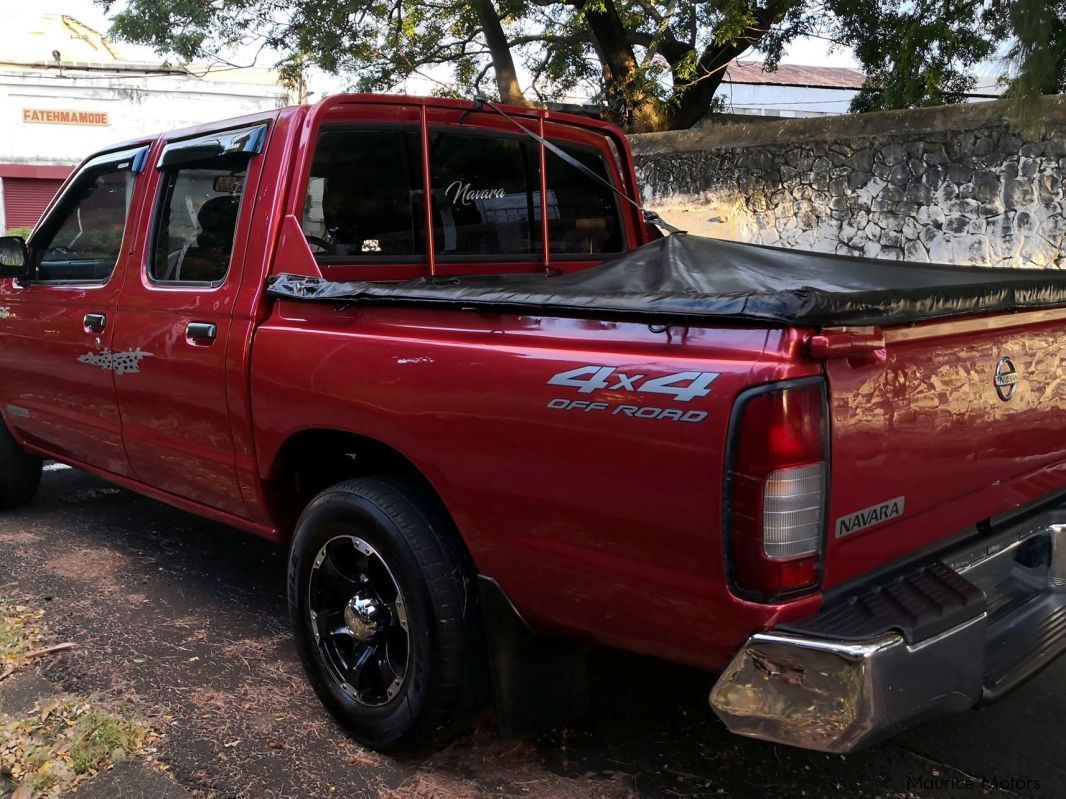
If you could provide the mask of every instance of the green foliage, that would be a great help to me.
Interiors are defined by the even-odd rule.
[[[837,25],[837,40],[851,47],[868,75],[867,87],[852,102],[852,110],[863,111],[936,105],[960,102],[975,84],[972,66],[994,53],[995,35],[979,20],[982,3],[970,0],[829,0]]]
[[[1012,73],[1008,79],[1006,96],[1010,102],[1011,114],[1016,127],[1033,136],[1043,133],[1043,106],[1040,100],[1040,95],[1055,94],[1066,91],[1066,0],[996,0],[989,13],[990,18],[999,20],[1014,37],[1006,57]]]
[[[28,239],[32,229],[28,227],[15,227],[13,228],[8,228],[4,233],[5,236],[18,236],[24,239]]]
[[[479,92],[515,100],[514,61],[526,67],[525,96],[543,102],[592,98],[611,118],[636,130],[690,126],[707,112],[730,60],[755,50],[772,71],[790,42],[803,35],[819,35],[854,51],[869,75],[868,87],[855,100],[854,110],[915,107],[959,101],[974,86],[973,67],[1017,33],[1018,91],[1032,93],[1033,79],[1043,88],[1062,85],[1064,0],[416,0],[128,0],[113,20],[112,34],[182,61],[219,59],[234,48],[263,47],[283,54],[278,66],[286,83],[299,86],[309,67],[348,78],[350,88],[361,91],[394,91],[412,76],[436,75],[438,94],[469,96]]]

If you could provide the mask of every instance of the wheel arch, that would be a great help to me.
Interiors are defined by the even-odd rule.
[[[267,500],[284,542],[290,541],[297,518],[313,497],[330,486],[347,479],[371,476],[399,478],[413,487],[428,506],[426,510],[446,522],[473,565],[473,560],[465,541],[437,488],[417,464],[398,449],[377,439],[337,428],[309,428],[292,434],[278,449],[265,476]]]

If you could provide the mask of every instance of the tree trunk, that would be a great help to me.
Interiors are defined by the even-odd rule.
[[[644,132],[662,129],[665,119],[661,102],[646,86],[626,31],[619,17],[613,0],[605,0],[603,10],[585,10],[585,16],[603,66],[607,105],[614,121],[633,132]]]
[[[677,130],[691,128],[706,116],[718,88],[724,79],[726,66],[747,49],[747,46],[741,47],[727,45],[722,47],[713,49],[708,47],[700,57],[698,70],[699,80],[678,93],[677,101],[666,122],[666,129]]]
[[[471,0],[478,17],[492,59],[499,95],[503,102],[515,105],[528,105],[521,88],[511,51],[498,14],[491,0]]]
[[[718,46],[708,45],[700,55],[697,68],[697,81],[678,93],[674,107],[666,123],[666,128],[675,130],[691,128],[706,116],[717,89],[724,79],[726,66],[749,48],[755,46],[775,24],[779,23],[796,0],[769,0],[766,7],[757,11],[755,24],[749,26],[733,41]]]

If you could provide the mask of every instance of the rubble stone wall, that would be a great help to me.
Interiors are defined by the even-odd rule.
[[[1001,102],[837,117],[726,125],[708,129],[632,136],[631,141],[646,203],[675,225],[695,233],[777,246],[912,261],[1003,266],[1066,267],[1066,198],[1062,182],[1066,171],[1066,96],[1047,101],[1047,129],[1041,137],[1025,137],[1010,128]]]

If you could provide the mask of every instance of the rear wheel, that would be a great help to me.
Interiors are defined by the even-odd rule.
[[[17,444],[5,424],[0,423],[0,510],[14,509],[29,504],[33,499],[38,489],[42,471],[42,459],[26,452]]]
[[[440,740],[458,730],[482,653],[470,571],[450,531],[405,483],[383,478],[362,478],[341,483],[319,494],[301,515],[292,544],[288,582],[290,611],[300,655],[314,688],[325,705],[363,744],[390,752]]]

